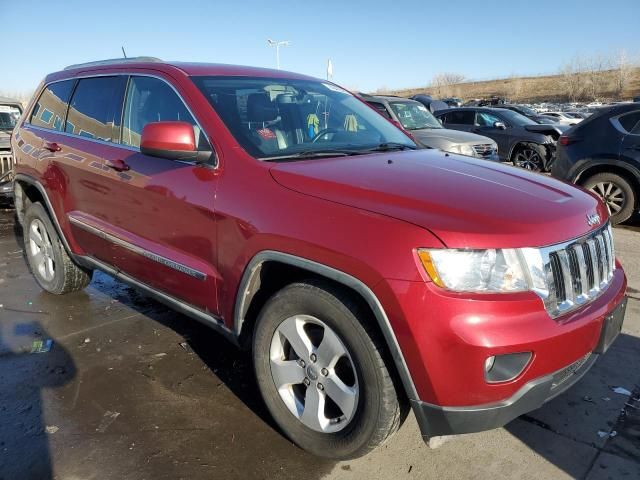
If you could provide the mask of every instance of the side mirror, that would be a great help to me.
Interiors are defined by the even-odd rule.
[[[187,122],[173,121],[163,121],[159,122],[149,123],[144,126],[141,137],[140,152],[146,155],[174,160],[191,161],[196,161],[199,155],[196,146],[196,141],[193,126]]]
[[[506,125],[502,122],[496,121],[495,123],[494,121],[493,127],[502,130],[506,130]]]

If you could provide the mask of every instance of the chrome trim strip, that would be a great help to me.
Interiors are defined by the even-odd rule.
[[[237,336],[224,323],[222,318],[207,312],[201,310],[172,296],[166,294],[148,285],[137,280],[107,264],[100,261],[90,256],[80,256],[79,259],[95,268],[101,270],[117,279],[144,291],[158,301],[172,308],[213,328],[234,344],[238,346]]]
[[[38,130],[47,133],[51,133],[68,137],[87,141],[100,144],[124,149],[139,153],[140,149],[126,145],[118,143],[106,141],[102,140],[78,135],[67,132],[50,129],[34,125],[29,123],[25,123],[28,127],[30,129]]]
[[[72,216],[67,216],[70,222],[80,228],[101,238],[158,263],[195,278],[202,281],[206,280],[207,276],[206,274],[197,270],[140,247],[103,231]]]
[[[251,288],[254,279],[259,278],[262,266],[265,262],[274,261],[294,266],[318,274],[350,288],[362,296],[371,309],[387,344],[397,370],[409,399],[414,400],[419,399],[415,385],[394,331],[381,303],[370,288],[358,279],[346,273],[326,265],[308,259],[277,251],[267,250],[260,252],[254,256],[246,267],[237,292],[234,314],[234,333],[240,337],[248,308],[256,291]]]

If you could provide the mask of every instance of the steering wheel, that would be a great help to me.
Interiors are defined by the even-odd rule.
[[[327,128],[323,129],[312,138],[311,143],[315,143],[323,136],[329,133],[337,133],[339,129],[333,128]]]

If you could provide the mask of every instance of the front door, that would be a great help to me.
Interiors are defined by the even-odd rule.
[[[141,282],[207,312],[218,314],[216,287],[217,277],[216,224],[214,214],[214,203],[217,181],[217,171],[210,165],[200,165],[144,155],[139,151],[142,129],[148,123],[162,121],[184,121],[193,124],[199,149],[210,150],[209,142],[183,101],[169,84],[159,78],[147,76],[130,76],[123,113],[121,147],[110,150],[104,159],[106,167],[102,183],[106,191],[104,211],[113,245],[110,263],[121,271]]]

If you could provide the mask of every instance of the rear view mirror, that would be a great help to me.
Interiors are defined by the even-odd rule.
[[[193,126],[187,122],[171,121],[149,123],[144,126],[141,137],[140,152],[146,155],[174,160],[191,161],[196,161],[199,156],[196,147],[196,141]]]
[[[493,127],[499,129],[504,130],[506,129],[506,125],[503,122],[497,121],[495,123],[494,121]]]

